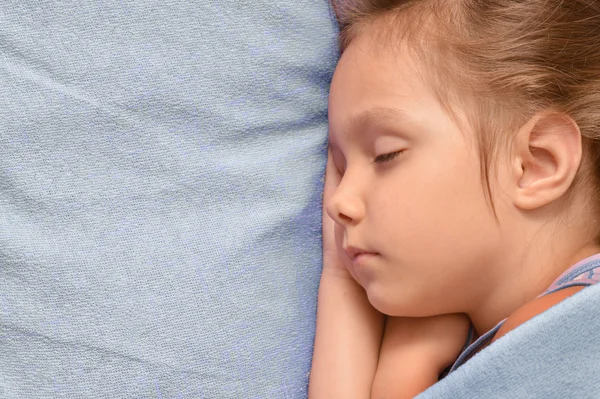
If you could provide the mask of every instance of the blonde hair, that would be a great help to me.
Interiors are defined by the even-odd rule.
[[[340,26],[340,44],[342,52],[359,33],[368,28],[386,40],[410,38],[416,53],[428,63],[437,93],[446,103],[470,97],[470,119],[474,126],[482,165],[481,173],[490,202],[489,166],[500,141],[510,142],[511,136],[502,132],[516,132],[517,128],[537,112],[549,109],[569,115],[579,126],[584,142],[584,157],[592,173],[578,180],[588,180],[597,190],[600,185],[600,57],[600,1],[596,0],[331,0]]]

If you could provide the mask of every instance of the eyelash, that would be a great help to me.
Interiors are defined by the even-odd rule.
[[[405,151],[403,151],[403,150],[390,153],[380,155],[376,157],[373,163],[378,164],[380,164],[388,162],[392,160]]]

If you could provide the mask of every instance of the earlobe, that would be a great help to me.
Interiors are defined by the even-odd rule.
[[[537,114],[520,129],[515,140],[515,161],[514,165],[515,181],[515,193],[514,202],[516,206],[524,210],[532,210],[543,206],[552,202],[564,195],[572,184],[581,162],[582,152],[581,134],[578,126],[572,118],[565,114],[554,112]]]

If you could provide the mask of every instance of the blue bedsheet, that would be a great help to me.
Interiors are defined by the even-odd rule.
[[[87,0],[3,0],[0,5],[0,399],[69,398],[305,398],[313,344],[317,288],[321,270],[320,207],[326,143],[328,87],[338,54],[335,25],[326,0],[163,0],[159,1]]]

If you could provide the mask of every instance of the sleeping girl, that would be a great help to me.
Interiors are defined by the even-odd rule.
[[[341,0],[333,4],[340,26],[342,55],[332,80],[329,103],[329,151],[324,194],[323,231],[324,266],[319,291],[315,345],[309,389],[310,399],[412,398],[467,362],[512,329],[600,279],[600,200],[600,0]]]

